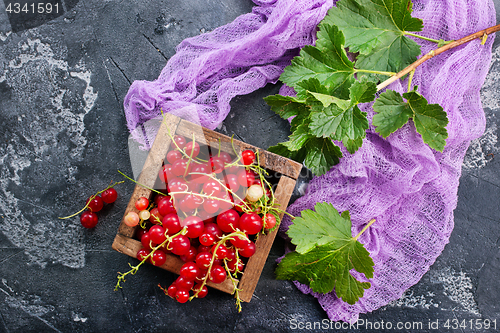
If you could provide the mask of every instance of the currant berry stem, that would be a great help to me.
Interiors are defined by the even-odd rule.
[[[103,190],[98,192],[90,197],[85,206],[79,211],[69,216],[63,217],[57,217],[60,219],[66,219],[71,218],[85,211],[89,206],[92,200],[100,194],[111,188],[112,188],[117,185],[120,184],[124,183],[124,181],[119,181],[121,182],[114,182],[116,183],[111,182],[111,184]]]
[[[163,196],[166,196],[166,194],[149,187],[145,185],[140,183],[126,175],[119,170],[117,170],[118,172],[119,173],[127,179],[145,188]]]
[[[123,288],[120,284],[121,282],[125,282],[125,276],[129,274],[134,275],[139,269],[141,265],[145,263],[148,259],[152,257],[155,251],[162,247],[166,245],[167,250],[168,246],[172,240],[174,238],[179,235],[183,235],[186,234],[187,230],[185,227],[182,230],[175,234],[171,236],[169,236],[165,234],[166,238],[166,240],[160,244],[155,247],[153,247],[150,253],[146,256],[143,259],[138,265],[134,266],[133,266],[129,263],[131,270],[125,273],[118,272],[118,280],[114,290],[117,291],[117,290]]]

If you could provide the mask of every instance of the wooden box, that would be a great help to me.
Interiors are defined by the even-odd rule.
[[[234,139],[231,145],[231,138],[181,119],[167,113],[160,128],[137,182],[153,189],[159,172],[171,143],[171,137],[168,131],[173,135],[178,134],[190,139],[194,135],[197,142],[205,143],[210,146],[215,146],[226,152],[234,154],[234,149],[238,155],[242,150],[249,149],[259,153],[260,166],[280,176],[274,191],[278,203],[281,209],[285,210],[295,186],[296,181],[301,171],[302,165],[296,162]],[[260,235],[256,241],[256,253],[250,257],[239,280],[238,286],[240,299],[246,302],[250,302],[278,230],[277,229],[265,235]],[[133,238],[138,226],[132,228],[127,226],[122,220],[112,246],[112,249],[135,258],[138,251],[142,246],[140,241]],[[152,199],[154,192],[137,184],[125,211],[124,216],[130,211],[136,211],[135,203],[140,196]],[[159,267],[178,274],[184,262],[177,256],[169,254],[166,263]],[[225,282],[217,284],[208,281],[207,285],[231,294],[233,290],[233,285],[228,276]]]

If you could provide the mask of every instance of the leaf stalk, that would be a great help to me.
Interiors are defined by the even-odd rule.
[[[372,224],[376,222],[375,218],[374,220],[373,218],[354,238],[354,240],[358,240],[358,239]]]

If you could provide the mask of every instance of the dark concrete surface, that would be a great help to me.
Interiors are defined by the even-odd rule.
[[[69,0],[45,1],[59,5],[59,13],[33,17],[6,15],[5,6],[16,1],[0,0],[0,332],[179,332],[278,332],[295,331],[292,321],[319,322],[328,318],[314,298],[300,293],[291,282],[274,280],[275,260],[284,253],[284,242],[277,238],[251,303],[243,304],[243,312],[238,315],[232,297],[212,289],[206,299],[180,305],[163,295],[157,284],[167,285],[177,278],[172,274],[150,266],[142,267],[137,275],[128,278],[121,291],[113,292],[117,272],[126,270],[131,259],[112,250],[111,245],[124,209],[134,186],[131,182],[119,186],[119,201],[101,211],[99,225],[93,231],[82,228],[78,219],[58,220],[58,216],[67,215],[80,209],[89,195],[107,186],[111,180],[121,180],[116,169],[131,173],[127,133],[122,103],[129,86],[135,80],[154,80],[184,38],[212,30],[251,10],[251,0],[145,0],[135,1]],[[500,209],[500,156],[498,140],[500,101],[500,41],[497,37],[490,72],[482,91],[483,104],[488,121],[485,135],[472,143],[464,163],[455,218],[455,228],[449,244],[428,273],[399,300],[361,318],[373,322],[423,322],[424,330],[400,330],[408,332],[500,332]],[[286,139],[289,126],[269,110],[261,97],[277,92],[278,86],[269,86],[249,95],[233,99],[231,113],[219,130],[263,148]],[[497,320],[497,330],[470,329],[470,321]],[[467,321],[467,328],[446,329],[441,325],[448,320]],[[440,330],[428,330],[428,322],[441,322]],[[381,332],[385,330],[331,330],[334,331]],[[494,0],[496,8],[500,13],[500,0]],[[19,0],[20,4],[36,2]]]

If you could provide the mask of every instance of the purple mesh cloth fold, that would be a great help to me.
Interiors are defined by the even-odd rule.
[[[312,179],[306,194],[289,207],[289,212],[298,216],[303,209],[313,209],[315,202],[331,202],[339,211],[350,210],[354,234],[358,233],[367,222],[373,218],[377,220],[360,239],[369,251],[375,263],[375,271],[371,286],[360,301],[352,306],[339,300],[334,294],[314,294],[331,320],[356,321],[360,313],[370,312],[400,297],[406,289],[418,282],[440,254],[447,243],[453,228],[453,211],[456,207],[458,183],[464,156],[471,140],[481,136],[485,127],[485,119],[481,104],[479,92],[489,68],[493,36],[483,45],[477,40],[431,59],[417,69],[413,82],[430,103],[440,103],[448,114],[449,120],[447,145],[443,153],[437,153],[424,144],[411,122],[384,141],[371,127],[361,149],[352,156],[344,150],[344,159],[325,175]],[[254,91],[269,82],[275,82],[298,48],[314,42],[315,27],[333,4],[333,0],[315,1],[279,0],[274,1],[253,1],[259,5],[250,14],[242,15],[233,22],[206,34],[187,39],[181,43],[157,80],[153,82],[137,81],[133,83],[125,99],[125,108],[128,125],[131,131],[159,114],[161,109],[196,121],[213,130],[229,113],[229,102],[232,97]],[[495,24],[495,10],[490,0],[414,0],[414,16],[424,20],[423,35],[437,39],[456,39]],[[436,46],[431,43],[418,40],[424,54]],[[402,93],[405,89],[405,83],[396,82],[389,87]],[[370,120],[373,115],[371,105],[364,105],[362,110],[368,112]],[[281,230],[282,236],[291,222],[284,219]],[[283,86],[282,93],[293,94],[291,89]],[[296,284],[305,293],[312,292],[305,286]],[[135,138],[144,144],[144,138],[136,134]],[[147,131],[148,141],[155,135]]]
[[[333,4],[333,0],[276,0],[272,1],[253,1],[260,5],[253,8],[252,13],[241,15],[232,22],[213,31],[186,39],[178,45],[176,54],[170,59],[156,81],[134,81],[124,100],[127,125],[135,140],[149,149],[148,142],[154,142],[155,129],[146,128],[144,132],[135,130],[138,126],[159,115],[161,111],[171,113],[199,124],[212,130],[222,122],[230,111],[229,101],[235,96],[247,94],[260,88],[271,82],[275,83],[284,69],[303,46],[314,42],[316,27]]]

